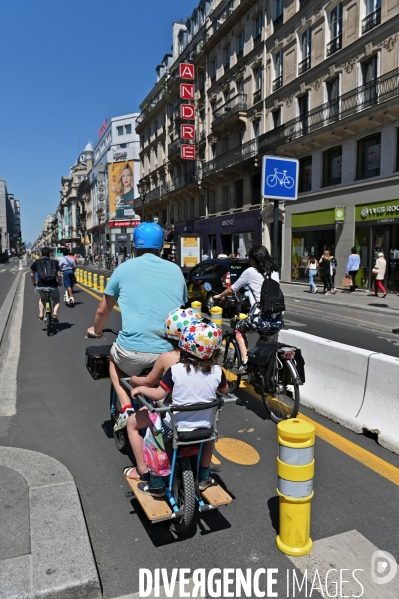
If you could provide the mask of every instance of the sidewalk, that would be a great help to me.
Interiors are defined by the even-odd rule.
[[[388,293],[385,298],[380,297],[376,297],[370,292],[358,290],[353,294],[346,290],[340,289],[334,294],[326,296],[322,293],[322,287],[319,286],[319,292],[316,294],[309,293],[309,284],[289,283],[281,283],[282,290],[286,299],[290,299],[302,303],[333,306],[338,307],[364,310],[370,312],[395,316],[399,319],[399,297],[394,293]]]

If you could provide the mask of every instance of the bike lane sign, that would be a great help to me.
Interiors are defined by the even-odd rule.
[[[272,156],[264,156],[262,163],[262,197],[264,198],[284,201],[289,200],[297,200],[298,190],[298,182],[299,162],[297,159]]]

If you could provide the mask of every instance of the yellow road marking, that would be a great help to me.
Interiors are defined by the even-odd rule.
[[[391,332],[391,326],[381,324],[368,321],[351,317],[343,315],[341,312],[341,314],[337,314],[330,312],[329,311],[329,315],[338,317],[341,319],[343,318],[355,321],[373,325],[377,327],[381,327],[381,326],[390,330]],[[318,310],[313,308],[309,308],[301,304],[301,308],[305,310],[312,311],[325,314],[325,310]],[[299,304],[286,302],[286,304],[291,306],[298,307],[298,305]]]
[[[216,465],[220,465],[221,463],[219,459],[217,458],[215,457],[217,456],[212,455],[211,462]]]
[[[297,416],[311,423],[315,426],[316,435],[328,443],[375,472],[381,476],[387,479],[399,487],[399,468],[396,467],[359,446],[311,419],[300,413]],[[262,400],[256,393],[251,385],[247,385],[245,389],[248,393],[260,401]]]
[[[216,450],[225,458],[237,464],[244,465],[254,465],[260,461],[260,454],[250,445],[238,439],[227,438],[223,438],[218,440],[215,446]]]
[[[97,299],[101,299],[103,295],[102,293],[98,294],[87,288],[80,285],[81,284],[76,284],[75,286],[81,289],[91,295]],[[114,306],[113,309],[120,312],[120,308],[116,306]]]

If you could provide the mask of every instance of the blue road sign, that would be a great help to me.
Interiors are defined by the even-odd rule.
[[[276,157],[277,156],[264,156],[262,163],[262,197],[272,199],[284,201],[287,200],[297,200],[298,188],[298,175],[299,163],[297,159]]]

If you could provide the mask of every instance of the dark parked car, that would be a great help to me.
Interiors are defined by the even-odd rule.
[[[249,261],[241,259],[227,258],[216,258],[214,259],[208,259],[198,264],[188,272],[186,279],[188,292],[189,302],[198,301],[202,302],[202,307],[209,311],[208,300],[210,296],[220,293],[228,287],[237,281],[243,271],[250,266]],[[244,295],[241,290],[243,312],[249,310],[249,300]],[[212,287],[212,292],[207,293],[203,286],[207,281]],[[227,308],[230,306],[228,300],[219,304]]]

